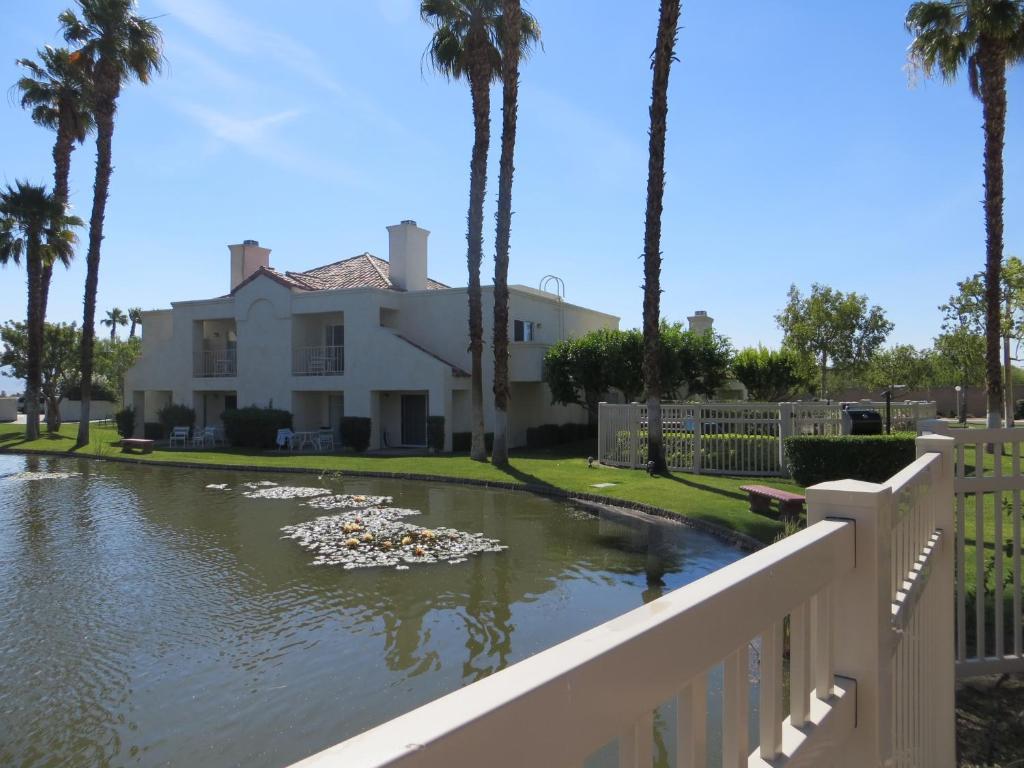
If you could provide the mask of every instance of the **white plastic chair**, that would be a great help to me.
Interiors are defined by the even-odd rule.
[[[169,439],[169,447],[174,447],[175,443],[179,443],[182,448],[187,447],[189,440],[190,427],[185,426],[172,427]]]
[[[278,449],[282,449],[286,446],[292,451],[294,448],[294,433],[292,429],[287,428],[277,430],[275,441]]]
[[[201,447],[214,446],[216,443],[216,435],[214,426],[206,426],[201,430],[197,430],[193,437],[192,443],[193,447]]]
[[[318,450],[323,451],[329,450],[334,451],[334,437],[332,431],[328,428],[321,428],[319,432],[317,440],[318,446]]]

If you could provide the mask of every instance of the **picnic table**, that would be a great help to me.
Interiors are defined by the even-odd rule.
[[[143,454],[151,453],[153,449],[155,441],[151,439],[135,438],[121,438],[120,443],[123,453],[131,453],[137,450]]]

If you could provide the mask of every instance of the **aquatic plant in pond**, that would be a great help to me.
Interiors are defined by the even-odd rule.
[[[322,496],[313,499],[306,503],[307,506],[328,510],[341,508],[352,509],[358,508],[377,507],[390,504],[394,501],[391,496],[356,495],[350,494],[338,494],[340,495]]]
[[[404,522],[401,518],[420,514],[417,510],[394,508],[368,508],[337,515],[320,517],[300,524],[281,528],[288,538],[294,539],[304,548],[316,554],[313,565],[341,565],[346,569],[374,567],[394,567],[402,571],[415,563],[462,563],[470,556],[485,552],[499,552],[507,548],[496,539],[485,538],[482,533],[468,533],[445,527],[430,529]]]

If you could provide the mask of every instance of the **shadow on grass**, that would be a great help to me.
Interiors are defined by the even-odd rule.
[[[745,493],[712,486],[673,474],[663,474],[658,476],[697,490],[703,491],[720,495],[734,500],[747,501],[749,496]]]
[[[522,471],[510,465],[506,466],[494,466],[494,468],[521,483],[528,485],[550,490],[561,490],[556,486],[533,475]]]

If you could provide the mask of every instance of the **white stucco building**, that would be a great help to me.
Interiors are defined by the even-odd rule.
[[[138,431],[169,401],[194,407],[198,426],[217,425],[225,407],[271,406],[292,411],[296,429],[339,428],[342,415],[372,418],[371,447],[425,445],[427,415],[445,417],[445,447],[451,449],[452,433],[470,431],[470,410],[467,288],[451,288],[428,278],[427,231],[408,220],[388,228],[389,256],[387,261],[366,253],[302,272],[279,272],[270,265],[270,250],[251,240],[230,247],[230,292],[214,298],[175,302],[170,309],[143,313],[143,355],[125,378],[125,401],[135,406]],[[558,295],[514,284],[510,288],[510,446],[524,445],[527,427],[548,423],[586,422],[585,409],[553,405],[541,377],[544,352],[556,341],[603,327],[618,328],[618,317],[566,303]],[[493,349],[485,342],[484,361],[485,424],[490,432],[493,422]],[[493,291],[483,287],[484,342],[492,337]]]

